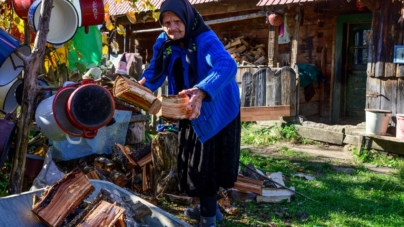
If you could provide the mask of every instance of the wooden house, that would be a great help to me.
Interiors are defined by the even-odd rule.
[[[303,115],[314,121],[329,124],[357,124],[365,121],[365,109],[392,110],[391,127],[396,125],[396,114],[404,114],[404,79],[404,55],[403,43],[404,13],[404,4],[402,0],[238,0],[189,0],[221,39],[229,39],[244,37],[251,41],[265,45],[266,58],[260,67],[240,65],[237,80],[241,85],[245,72],[255,73],[264,67],[269,67],[275,74],[287,67],[293,68],[301,83],[304,78],[297,65],[314,66],[319,72],[310,89],[303,87],[288,90],[297,94],[295,103],[291,102],[287,105],[295,105],[295,112],[290,112],[292,116]],[[116,37],[123,46],[122,51],[131,52],[138,51],[143,57],[144,61],[149,61],[152,55],[152,47],[158,34],[162,31],[158,22],[152,19],[149,12],[137,13],[137,24],[130,24],[124,15],[116,18],[119,24],[124,24],[127,31],[126,37]],[[268,12],[278,12],[286,22],[282,28],[267,23]],[[106,0],[110,5],[110,10],[118,15],[123,15],[128,8],[118,6],[113,0]],[[280,37],[284,37],[287,24],[290,41],[285,43]],[[159,8],[162,0],[150,1]]]

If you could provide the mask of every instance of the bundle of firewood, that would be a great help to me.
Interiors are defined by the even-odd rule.
[[[225,48],[230,54],[237,63],[244,65],[261,65],[265,63],[267,58],[267,55],[265,51],[265,44],[255,44],[251,41],[247,41],[243,36],[232,39],[223,38],[222,42]]]

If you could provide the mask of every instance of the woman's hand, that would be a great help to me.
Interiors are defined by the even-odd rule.
[[[187,106],[186,105],[186,110],[189,114],[187,117],[190,121],[199,117],[203,99],[206,97],[206,93],[198,88],[192,88],[190,89],[184,90],[180,92],[179,91],[179,95],[186,95],[190,97],[190,100]]]
[[[141,85],[142,85],[146,82],[146,78],[144,77],[139,81],[137,82]]]

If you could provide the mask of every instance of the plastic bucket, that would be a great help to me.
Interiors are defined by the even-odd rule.
[[[368,134],[381,135],[385,135],[387,130],[390,119],[392,112],[387,110],[371,109],[365,109],[366,113],[366,133]]]
[[[404,139],[404,114],[396,114],[396,138],[403,139]]]

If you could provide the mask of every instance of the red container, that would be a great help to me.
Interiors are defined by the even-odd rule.
[[[268,19],[269,23],[273,26],[279,26],[284,22],[283,17],[276,13],[272,12],[271,12],[268,17]]]
[[[79,26],[84,26],[85,28],[85,33],[88,33],[88,26],[94,25],[98,25],[103,24],[104,20],[104,4],[102,0],[80,0],[80,10],[78,10],[79,17],[81,17],[81,25]]]
[[[26,157],[25,169],[24,174],[25,177],[30,178],[32,179],[37,177],[41,170],[43,166],[44,161],[44,157],[36,155],[31,154],[27,154]]]
[[[110,92],[105,88],[94,83],[92,79],[83,81],[82,85],[75,89],[68,99],[66,105],[66,115],[72,125],[83,130],[83,136],[87,138],[94,138],[97,134],[98,129],[108,124],[111,120],[114,114],[115,108],[115,102]]]
[[[28,12],[31,5],[35,0],[12,0],[12,4],[15,11],[18,16],[22,19],[26,21],[28,17]]]

